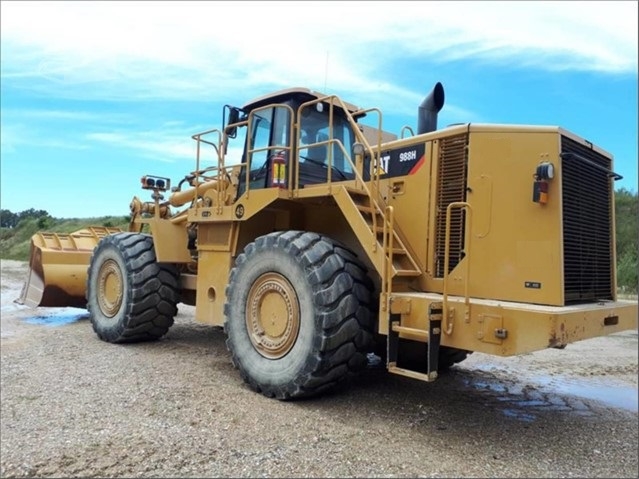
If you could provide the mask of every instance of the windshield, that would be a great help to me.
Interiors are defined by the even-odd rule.
[[[352,167],[344,153],[348,154],[351,150],[354,139],[350,125],[346,119],[337,114],[337,110],[334,110],[332,130],[329,126],[329,111],[319,112],[314,107],[303,110],[300,126],[300,142],[299,149],[300,163],[307,161],[320,162],[328,167],[330,158],[332,168],[346,174],[351,177],[353,173]],[[327,142],[331,142],[317,145],[317,143]]]

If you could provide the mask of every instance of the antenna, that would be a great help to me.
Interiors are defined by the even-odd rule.
[[[324,87],[323,91],[326,95],[327,91],[327,85],[328,69],[329,57],[329,53],[327,50],[326,55],[325,72],[325,76]]]

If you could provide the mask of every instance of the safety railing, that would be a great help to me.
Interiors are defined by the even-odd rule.
[[[401,130],[400,137],[402,140],[404,137],[404,132],[407,131],[409,132],[411,136],[415,136],[414,133],[413,129],[409,126],[403,126]]]
[[[193,185],[195,188],[195,193],[193,201],[193,206],[197,209],[200,204],[200,187],[205,183],[213,180],[217,181],[216,196],[216,213],[221,214],[223,210],[224,199],[230,186],[230,176],[227,168],[225,165],[225,149],[223,132],[218,129],[212,129],[191,136],[196,142],[196,169],[191,173],[193,177]],[[201,168],[202,156],[202,144],[211,146],[214,150],[217,161],[217,165]],[[242,126],[248,122],[244,121],[227,126],[226,128]],[[216,141],[212,141],[203,137],[217,135]]]
[[[373,232],[377,231],[378,225],[377,215],[385,217],[384,211],[379,204],[384,204],[380,194],[379,182],[381,173],[380,160],[382,137],[382,114],[379,109],[373,108],[351,112],[337,95],[330,95],[306,102],[299,106],[297,118],[301,120],[303,111],[319,103],[328,104],[329,110],[329,136],[328,140],[311,144],[306,147],[324,144],[338,144],[341,149],[345,159],[351,167],[355,175],[354,179],[357,185],[361,185],[361,190],[368,198],[373,211],[372,218],[373,226]],[[363,165],[357,165],[353,162],[350,154],[339,140],[332,138],[333,128],[334,109],[337,105],[343,111],[357,142],[361,143],[364,147],[364,154],[368,153],[370,159],[369,172],[370,183],[373,191],[367,186],[363,176]],[[378,135],[376,148],[372,147],[359,127],[354,117],[375,111],[378,115]],[[332,152],[329,148],[329,153],[327,173],[327,187],[330,193],[332,186]],[[293,194],[297,196],[299,189],[299,170],[297,168]],[[297,142],[299,145],[301,138],[301,124],[297,123]],[[375,250],[377,246],[376,239],[371,246]]]
[[[300,147],[300,124],[295,124],[295,116],[292,108],[284,104],[271,104],[252,110],[246,120],[229,125],[225,129],[248,126],[249,142],[257,113],[275,107],[288,109],[289,131],[295,131],[293,127],[297,125],[297,135],[296,142],[298,158],[296,163],[299,167],[299,153],[301,149],[325,145],[329,146],[326,182],[330,194],[334,183],[333,168],[333,145],[336,145],[353,172],[355,183],[370,200],[373,208],[383,217],[385,212],[380,206],[383,200],[380,194],[379,182],[381,173],[380,160],[382,137],[382,115],[379,109],[373,108],[351,112],[337,95],[331,95],[312,100],[299,106],[297,118],[301,118],[302,111],[318,103],[329,104],[329,117],[328,121],[329,139]],[[215,178],[218,182],[216,203],[220,214],[228,186],[224,180],[228,177],[228,170],[225,164],[225,156],[224,133],[218,129],[212,129],[191,136],[197,143],[196,156],[196,168],[193,172],[193,185],[196,189],[195,199],[200,198],[200,185]],[[364,154],[370,158],[369,174],[371,189],[364,180],[363,163],[359,165],[354,164],[351,155],[340,140],[332,137],[334,112],[335,107],[339,107],[344,113],[357,142],[364,146]],[[245,167],[245,195],[250,195],[250,179],[253,154],[263,151],[286,151],[290,162],[293,157],[293,139],[286,144],[255,148],[249,143],[245,161],[236,166]],[[361,130],[353,117],[376,111],[378,118],[378,133],[377,144],[373,148]],[[299,192],[300,186],[299,181],[300,167],[288,168],[287,186],[290,196],[294,196]],[[217,165],[201,168],[203,144],[214,148]],[[373,229],[377,227],[377,215],[373,215]],[[217,139],[212,141],[205,137],[217,134]]]
[[[386,262],[385,260],[381,278],[381,290],[380,292],[382,300],[380,303],[382,311],[387,311],[389,308],[390,292],[390,286],[392,283],[393,259],[393,250],[394,246],[393,241],[394,237],[393,233],[394,229],[394,208],[391,206],[386,206],[383,224],[383,249],[386,253]]]

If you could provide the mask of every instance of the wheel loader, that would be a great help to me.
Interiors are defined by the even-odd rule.
[[[38,233],[32,237],[29,275],[18,302],[31,306],[86,306],[94,332],[105,342],[122,343],[159,339],[172,327],[179,303],[194,305],[196,321],[224,328],[233,363],[252,390],[283,400],[320,394],[362,369],[372,353],[380,357],[389,372],[428,382],[474,351],[501,356],[518,355],[637,327],[637,303],[617,299],[614,218],[613,155],[561,127],[487,124],[456,124],[437,129],[437,116],[444,104],[444,88],[438,82],[417,108],[417,131],[406,125],[398,135],[384,130],[380,109],[363,109],[334,96],[294,87],[254,99],[241,107],[224,105],[221,127],[193,135],[197,148],[195,168],[176,184],[166,177],[143,175],[140,186],[150,199],[132,198],[129,231],[94,226],[70,234]]]

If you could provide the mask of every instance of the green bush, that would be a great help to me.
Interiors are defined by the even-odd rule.
[[[58,219],[52,217],[42,210],[31,210],[13,215],[20,218],[15,227],[1,227],[0,232],[0,257],[4,259],[11,259],[28,261],[30,252],[30,239],[37,232],[45,231],[56,233],[70,233],[91,226],[101,225],[105,226],[118,227],[126,231],[128,227],[128,216],[109,216],[83,219],[75,218]],[[3,216],[9,218],[11,212],[3,209]]]
[[[617,260],[617,285],[621,291],[631,293],[636,293],[638,288],[638,264],[639,234],[639,195],[623,188],[615,192],[616,236]]]
[[[618,259],[617,274],[617,281],[620,292],[627,294],[635,294],[639,293],[639,279],[637,267],[637,254],[630,251],[620,258]]]

